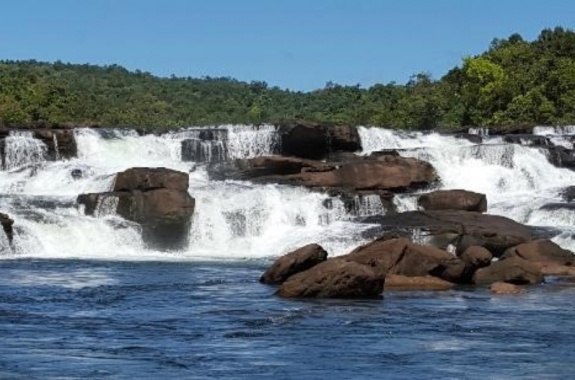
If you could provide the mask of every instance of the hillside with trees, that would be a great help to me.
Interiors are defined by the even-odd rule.
[[[147,129],[167,129],[180,127],[234,123],[274,123],[297,120],[410,129],[455,128],[469,125],[482,126],[537,125],[545,124],[562,125],[575,123],[575,31],[559,27],[543,30],[535,41],[526,41],[517,33],[505,39],[495,39],[484,53],[471,57],[464,57],[462,63],[437,80],[424,73],[416,74],[405,84],[377,84],[367,88],[329,83],[322,89],[309,92],[298,92],[268,86],[266,82],[255,81],[248,83],[229,78],[163,78],[141,71],[132,72],[116,65],[104,66],[28,61],[0,61],[0,125],[11,126],[42,124],[95,124],[105,126],[136,127]]]

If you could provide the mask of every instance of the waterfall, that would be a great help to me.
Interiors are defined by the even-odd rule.
[[[46,159],[46,155],[47,149],[46,145],[39,140],[34,138],[32,132],[24,131],[10,131],[9,135],[5,140],[5,165],[4,169],[9,170],[25,166],[44,162]]]
[[[380,195],[368,194],[348,198],[282,185],[263,185],[240,181],[211,181],[204,163],[278,153],[281,141],[275,126],[224,125],[205,128],[192,127],[159,135],[140,135],[133,130],[117,129],[79,129],[74,132],[78,149],[78,158],[61,161],[46,161],[46,146],[29,132],[12,132],[5,140],[5,170],[0,172],[0,211],[8,213],[16,222],[12,245],[0,239],[0,256],[76,258],[134,260],[250,259],[275,256],[308,243],[320,243],[333,255],[344,254],[365,241],[363,235],[371,227],[355,221],[357,217],[386,213]],[[557,228],[561,233],[554,239],[565,247],[575,247],[573,223],[575,212],[569,208],[550,209],[548,204],[565,204],[560,195],[560,189],[575,183],[575,172],[551,166],[541,148],[504,144],[501,138],[485,135],[483,144],[477,145],[466,140],[436,133],[404,132],[375,128],[359,127],[364,156],[382,149],[396,149],[400,155],[428,160],[436,169],[441,179],[440,189],[465,189],[485,193],[488,199],[488,213],[509,216],[522,223]],[[157,252],[144,247],[138,225],[115,215],[119,199],[115,196],[101,197],[94,216],[86,216],[76,206],[76,197],[83,193],[111,191],[116,173],[137,166],[142,167],[164,167],[189,173],[189,192],[196,200],[188,250],[173,253]],[[398,194],[392,200],[398,212],[417,209],[417,194]],[[196,158],[187,162],[185,144],[189,144]],[[568,140],[568,136],[556,134],[555,137]]]

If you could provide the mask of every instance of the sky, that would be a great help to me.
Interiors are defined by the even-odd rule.
[[[307,91],[324,87],[327,82],[367,87],[376,83],[405,83],[412,74],[426,72],[438,79],[461,62],[462,56],[478,54],[487,49],[493,38],[505,38],[516,32],[529,40],[535,39],[543,28],[559,26],[575,28],[575,0],[242,0],[2,0],[0,11],[0,59],[29,59],[98,64],[119,64],[131,70],[137,69],[161,76],[230,77],[245,81],[265,81],[271,86]]]

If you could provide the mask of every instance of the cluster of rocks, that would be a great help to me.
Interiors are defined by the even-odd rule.
[[[325,250],[317,244],[308,245],[279,258],[262,276],[260,282],[279,286],[276,295],[288,298],[322,297],[345,298],[380,298],[384,290],[447,290],[456,285],[491,286],[493,293],[520,293],[525,290],[515,286],[541,283],[546,275],[575,276],[575,257],[572,252],[563,249],[548,239],[541,239],[533,229],[503,217],[480,214],[486,207],[485,196],[458,190],[437,192],[421,195],[419,203],[434,211],[417,211],[398,214],[383,218],[384,231],[379,238],[354,250],[346,255],[329,258]],[[429,242],[425,244],[414,242],[411,234],[415,228],[428,233]],[[459,210],[442,210],[450,205],[445,201],[450,195],[459,202],[450,203]]]

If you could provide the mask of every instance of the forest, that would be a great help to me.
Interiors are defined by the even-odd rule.
[[[377,84],[367,88],[327,83],[324,88],[308,92],[292,91],[269,86],[265,81],[244,82],[229,78],[158,77],[146,72],[128,70],[118,65],[102,66],[57,62],[49,63],[32,60],[22,61],[0,60],[0,126],[54,125],[94,125],[114,127],[134,127],[151,130],[158,130],[201,125],[280,123],[300,120],[337,124],[370,125],[392,128],[421,130],[439,128],[452,129],[468,126],[559,125],[575,124],[575,31],[559,27],[543,30],[535,40],[527,41],[519,34],[493,40],[486,51],[479,55],[464,57],[460,65],[452,69],[441,78],[435,79],[426,73],[415,73],[406,84]]]

